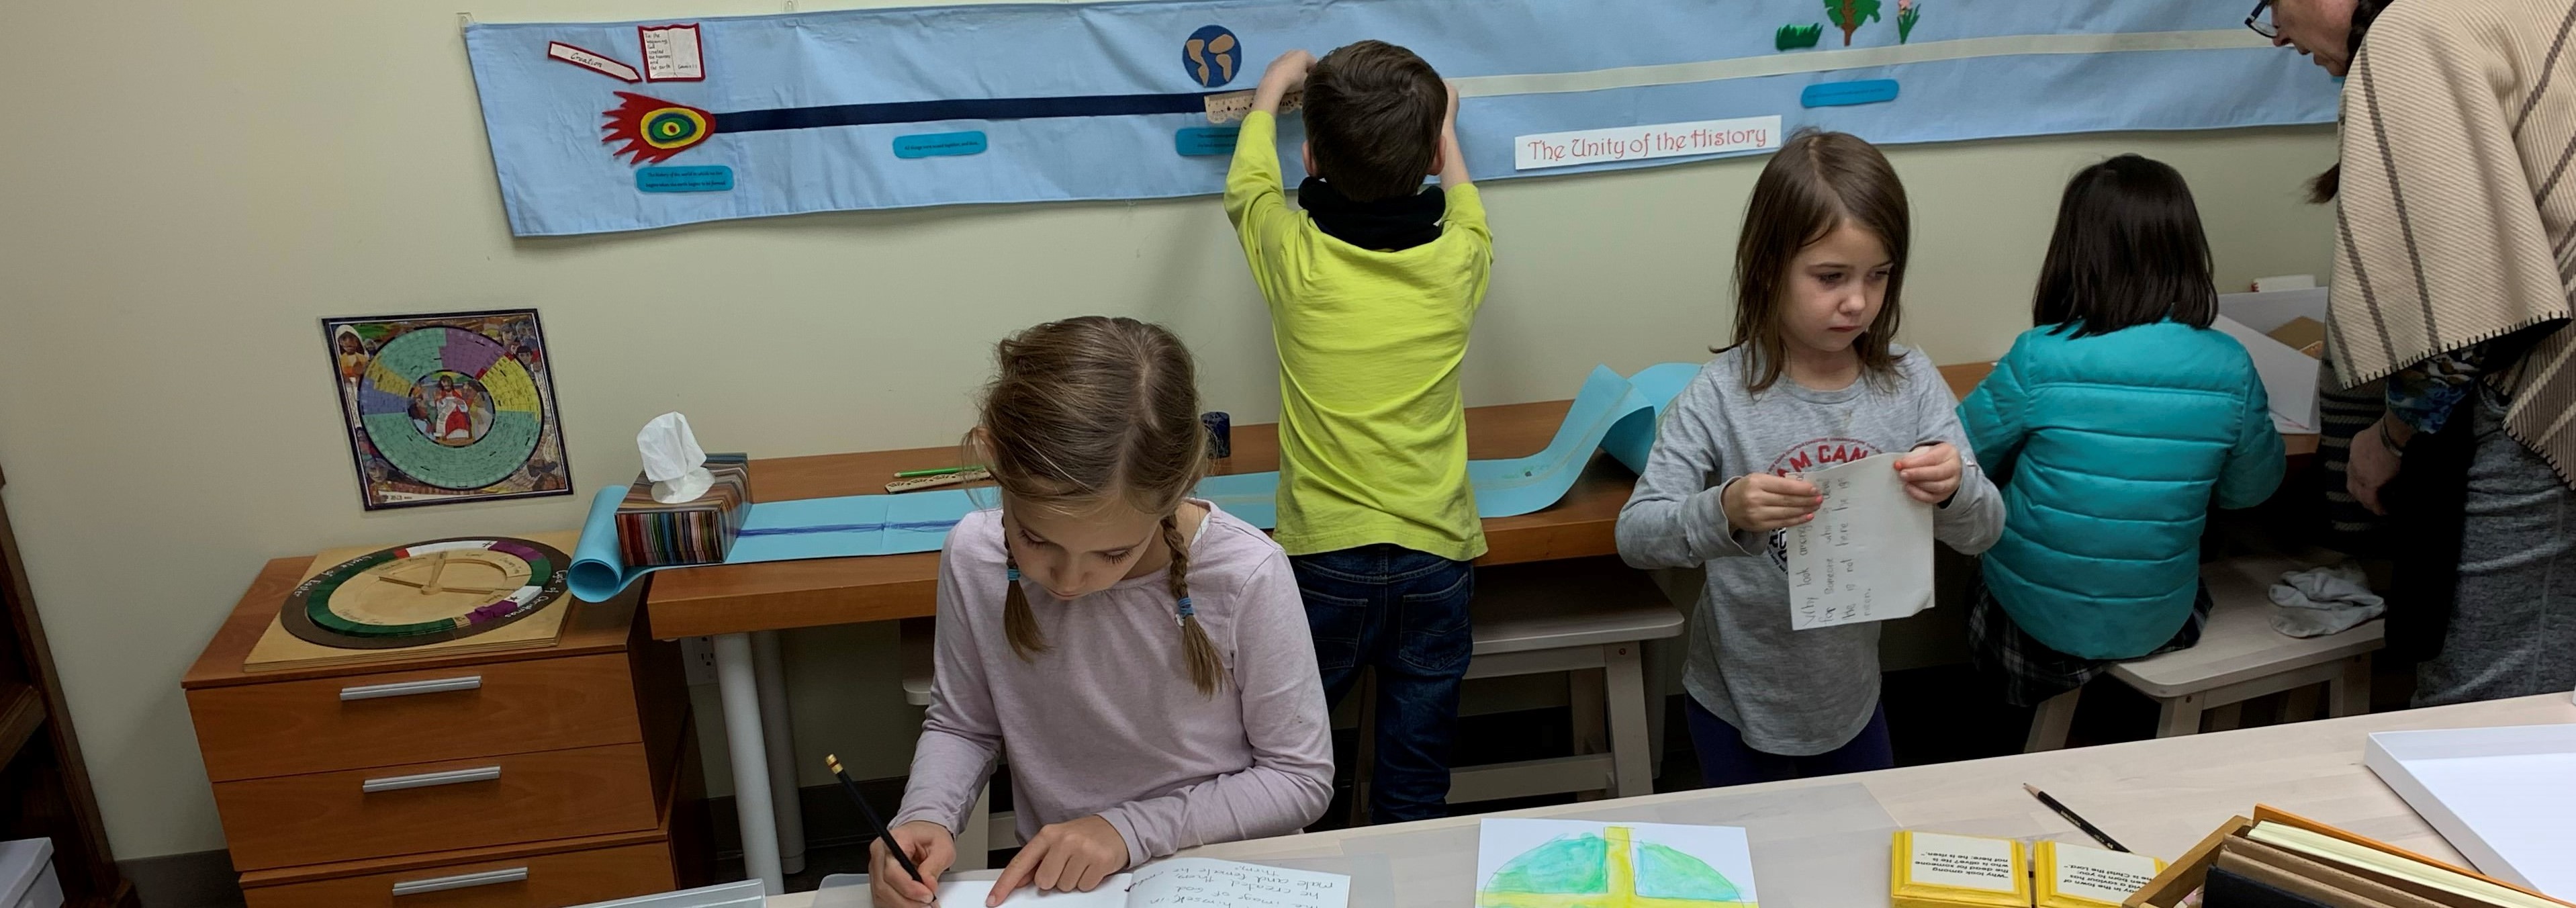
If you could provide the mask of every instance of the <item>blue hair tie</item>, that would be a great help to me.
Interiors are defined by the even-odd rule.
[[[1194,608],[1190,597],[1184,596],[1178,600],[1177,608],[1178,618],[1184,621],[1194,616]]]
[[[1007,578],[1010,583],[1015,584],[1021,582],[1021,572],[1014,566],[1010,566],[1006,568]]]

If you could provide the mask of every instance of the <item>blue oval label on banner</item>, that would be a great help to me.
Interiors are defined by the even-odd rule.
[[[734,187],[733,171],[729,166],[717,165],[693,166],[651,166],[635,170],[635,185],[639,191],[651,193],[730,192]]]
[[[1201,156],[1232,155],[1240,131],[1240,127],[1189,127],[1178,130],[1175,140],[1176,150],[1181,156]]]
[[[1899,82],[1891,79],[1875,79],[1812,84],[1804,88],[1801,94],[1802,106],[1809,108],[1836,106],[1851,106],[1895,101],[1899,94]]]
[[[983,153],[988,147],[986,134],[980,130],[959,132],[908,135],[897,137],[893,142],[894,153],[898,158],[911,159],[939,156],[965,156]]]

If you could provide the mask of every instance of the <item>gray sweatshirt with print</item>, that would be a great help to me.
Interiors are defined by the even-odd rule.
[[[1784,375],[1759,394],[1747,390],[1741,346],[1710,361],[1666,409],[1645,470],[1616,522],[1617,545],[1626,563],[1639,568],[1705,567],[1707,577],[1689,632],[1685,685],[1688,695],[1741,732],[1746,745],[1763,752],[1797,757],[1827,753],[1849,743],[1869,722],[1880,699],[1879,624],[1865,623],[1793,631],[1782,532],[1738,532],[1729,525],[1719,498],[1726,483],[1755,471],[1787,475],[1944,441],[1957,448],[1965,466],[1956,495],[1936,513],[1935,538],[1964,554],[1976,555],[1995,543],[2003,523],[2001,498],[1979,468],[1955,415],[1952,395],[1928,356],[1899,345],[1894,380],[1864,378],[1843,389],[1822,392],[1801,386]]]

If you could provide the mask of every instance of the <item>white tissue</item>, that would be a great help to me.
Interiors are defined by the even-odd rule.
[[[714,477],[703,466],[707,459],[682,413],[672,412],[655,417],[638,432],[637,443],[646,477],[654,481],[652,496],[655,501],[666,504],[684,503],[697,499],[711,487]]]

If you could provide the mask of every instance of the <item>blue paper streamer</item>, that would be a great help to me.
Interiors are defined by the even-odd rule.
[[[1577,480],[1594,451],[1605,449],[1630,470],[1642,470],[1662,410],[1700,368],[1697,364],[1669,363],[1647,368],[1626,379],[1603,365],[1593,369],[1547,448],[1524,458],[1470,461],[1468,471],[1481,517],[1496,518],[1536,512],[1557,503]],[[938,551],[954,524],[979,506],[966,491],[952,489],[896,495],[863,495],[750,504],[743,529],[726,560],[727,564]],[[584,601],[601,602],[657,568],[629,568],[622,562],[613,521],[628,487],[615,485],[596,492],[567,579],[572,592]],[[1276,526],[1277,472],[1209,476],[1196,488],[1196,495],[1260,529]]]

